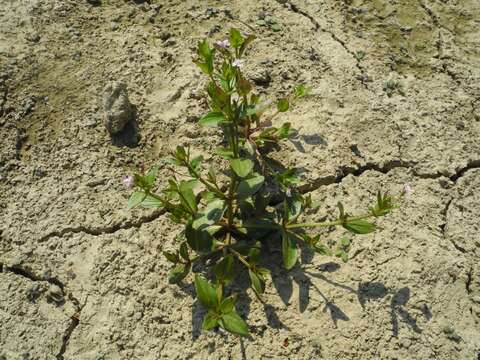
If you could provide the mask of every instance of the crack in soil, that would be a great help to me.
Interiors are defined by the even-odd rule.
[[[299,186],[299,191],[303,194],[305,194],[316,190],[323,186],[327,186],[337,183],[341,183],[347,176],[352,175],[357,177],[368,171],[376,171],[386,175],[392,170],[398,168],[413,169],[417,162],[413,161],[406,161],[395,159],[387,161],[382,165],[374,163],[368,163],[359,167],[347,166],[342,166],[336,171],[336,175],[328,175],[317,179],[310,183]],[[413,172],[414,176],[424,179],[438,179],[444,177],[456,184],[458,180],[464,176],[468,171],[480,168],[480,159],[469,161],[466,166],[459,169],[452,175],[449,177],[439,172],[435,173],[421,173]]]
[[[21,267],[16,265],[12,266],[8,266],[4,263],[0,263],[0,272],[9,272],[19,276],[21,276],[34,282],[41,281],[58,286],[62,291],[64,295],[73,305],[75,309],[75,313],[71,317],[71,321],[64,333],[62,337],[62,344],[59,352],[56,356],[56,360],[63,360],[66,349],[70,338],[73,332],[80,322],[80,314],[86,302],[81,306],[77,298],[75,298],[71,292],[66,292],[64,283],[57,278],[53,277],[45,277],[39,276],[29,269]]]
[[[57,278],[53,277],[45,277],[39,276],[35,274],[31,270],[27,268],[23,268],[17,265],[7,266],[6,264],[0,263],[0,272],[10,272],[17,275],[21,276],[35,282],[40,281],[47,282],[50,284],[58,286],[63,292],[65,287],[63,283]]]
[[[468,272],[467,273],[466,288],[467,293],[469,294],[473,291],[471,289],[471,285],[473,278],[473,268],[470,268]]]
[[[89,228],[84,226],[72,227],[68,227],[61,230],[54,231],[47,234],[42,237],[37,241],[43,242],[48,240],[53,237],[62,237],[68,234],[84,233],[90,235],[94,236],[98,236],[108,234],[112,234],[116,232],[121,230],[125,230],[133,228],[140,228],[144,224],[152,222],[158,219],[162,215],[166,212],[164,209],[160,209],[147,216],[142,217],[135,221],[129,220],[124,223],[118,223],[107,227]]]
[[[337,175],[330,175],[316,179],[312,183],[301,185],[299,188],[300,193],[305,194],[316,190],[323,186],[331,185],[337,183],[341,183],[347,176],[352,175],[357,177],[368,171],[376,171],[385,174],[394,169],[399,168],[411,169],[417,163],[413,162],[405,162],[401,160],[391,160],[386,162],[383,166],[373,163],[368,163],[359,167],[345,166],[340,167],[336,172]]]
[[[80,323],[80,318],[81,312],[86,304],[86,299],[84,304],[80,305],[79,301],[70,293],[68,298],[75,304],[76,311],[71,317],[71,322],[65,331],[62,337],[62,344],[58,354],[56,356],[56,360],[63,360],[65,352],[66,352],[69,341],[74,331]]]
[[[317,190],[321,187],[331,185],[337,183],[341,183],[347,176],[351,175],[358,177],[369,171],[376,171],[386,175],[392,170],[397,168],[412,169],[418,163],[414,161],[406,161],[395,159],[386,162],[382,165],[374,163],[368,163],[359,167],[347,166],[342,166],[336,171],[336,175],[328,175],[317,179],[310,183],[305,184],[298,187],[300,193],[305,194]],[[94,236],[98,236],[108,234],[113,234],[118,231],[134,228],[139,228],[144,224],[152,222],[156,220],[162,215],[166,213],[166,209],[159,209],[151,214],[134,221],[130,220],[125,223],[118,223],[108,227],[90,228],[83,226],[73,227],[69,227],[49,233],[40,238],[39,242],[46,241],[53,237],[62,237],[68,234],[83,233]],[[414,176],[425,179],[438,179],[444,177],[449,179],[455,183],[470,170],[480,168],[480,159],[471,161],[464,167],[459,169],[452,176],[448,177],[441,173],[421,174],[413,173]],[[465,252],[464,249],[459,248],[460,251]],[[275,206],[279,204],[271,204]]]
[[[455,240],[449,237],[447,239],[446,232],[446,227],[448,223],[448,212],[451,205],[454,199],[455,198],[450,198],[447,202],[446,207],[442,210],[441,214],[444,218],[444,222],[439,226],[440,228],[442,237],[449,240],[455,248],[455,249],[463,254],[467,252],[466,249],[465,249],[456,243]]]
[[[364,87],[368,89],[368,77],[365,70],[358,60],[353,51],[346,45],[345,41],[341,40],[335,33],[322,27],[318,21],[311,15],[305,11],[301,9],[296,5],[289,1],[280,0],[276,0],[279,4],[284,6],[294,12],[307,18],[314,25],[315,31],[320,31],[326,33],[330,35],[334,41],[338,42],[344,49],[348,53],[352,56],[355,61],[356,68],[360,71],[361,75],[356,78],[360,81]]]
[[[442,28],[450,33],[455,36],[455,35],[454,31],[453,31],[446,26],[441,23],[440,24],[439,18],[434,12],[434,11],[427,6],[423,1],[419,1],[419,3],[420,7],[424,10],[431,19],[433,24],[438,28]]]

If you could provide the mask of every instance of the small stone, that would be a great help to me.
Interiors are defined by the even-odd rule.
[[[51,285],[47,293],[47,299],[50,301],[57,303],[61,303],[64,301],[64,297],[62,289],[59,286],[55,285]]]
[[[215,8],[207,8],[205,12],[205,13],[207,17],[207,18],[214,17],[215,17],[219,14],[219,10]]]
[[[172,35],[172,34],[166,31],[164,31],[160,33],[159,38],[163,41],[165,41],[169,39]]]
[[[111,22],[110,27],[111,30],[114,31],[118,30],[119,28],[119,24],[116,22]]]
[[[26,36],[26,40],[33,43],[37,43],[39,42],[41,38],[39,34],[37,33],[31,33]]]
[[[112,82],[107,84],[104,90],[103,102],[105,115],[105,126],[111,135],[121,132],[127,123],[134,120],[135,113],[133,105],[129,102],[127,89],[125,84],[121,82]]]
[[[38,283],[33,283],[28,287],[26,292],[27,294],[27,298],[28,300],[33,302],[34,301],[42,294],[44,290],[40,284]]]
[[[33,172],[34,177],[41,178],[45,177],[46,175],[46,171],[40,168],[35,168]]]
[[[73,54],[72,59],[76,61],[80,61],[81,57],[81,51],[77,51]]]
[[[456,124],[456,129],[459,130],[464,130],[465,128],[465,123],[462,121],[458,121]]]
[[[22,113],[23,113],[23,116],[27,115],[32,112],[34,108],[36,103],[36,98],[33,96],[31,96],[26,99],[25,100]]]

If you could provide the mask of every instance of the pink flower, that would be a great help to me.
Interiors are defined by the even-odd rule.
[[[405,184],[404,187],[403,192],[406,198],[410,198],[411,196],[414,192],[413,188],[408,184]]]
[[[133,176],[129,175],[127,176],[125,176],[122,181],[124,186],[130,189],[131,188],[134,186],[134,180]]]
[[[239,59],[235,59],[232,63],[232,66],[235,67],[239,68],[243,66],[244,60]]]
[[[230,45],[229,40],[227,39],[223,40],[221,40],[216,42],[216,45],[221,48],[225,49],[229,47]]]

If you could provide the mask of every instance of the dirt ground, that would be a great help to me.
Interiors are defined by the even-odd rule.
[[[85,0],[1,0],[0,13],[0,359],[96,359],[480,359],[480,25],[479,0],[203,0],[102,1],[99,6]],[[415,191],[409,201],[381,222],[382,231],[355,239],[351,260],[346,264],[303,251],[301,265],[286,273],[275,250],[265,262],[272,269],[272,279],[267,285],[266,306],[256,301],[250,289],[240,297],[238,312],[248,320],[253,336],[245,340],[220,332],[200,332],[203,310],[195,299],[192,285],[170,286],[167,280],[169,266],[160,251],[173,248],[176,228],[161,211],[126,210],[128,192],[121,185],[121,176],[154,164],[178,143],[209,154],[221,140],[217,132],[199,127],[195,122],[208,109],[201,95],[205,80],[191,61],[196,43],[205,36],[221,40],[232,25],[257,36],[244,72],[258,84],[257,90],[271,99],[289,92],[296,83],[308,83],[315,94],[283,117],[299,130],[298,137],[283,144],[276,158],[301,170],[303,188],[321,203],[318,219],[326,215],[340,199],[350,209],[364,209],[379,188],[396,193],[408,182]],[[113,144],[103,124],[102,89],[111,79],[125,82],[137,111],[140,140],[137,147]],[[280,32],[256,22],[266,16],[276,17]],[[248,287],[247,278],[240,273],[238,291]],[[324,235],[333,238],[340,233],[332,232]]]

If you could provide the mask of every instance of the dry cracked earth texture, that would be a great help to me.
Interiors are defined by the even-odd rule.
[[[231,1],[160,0],[144,1],[116,0],[1,0],[0,11],[0,359],[387,359],[480,359],[480,29],[480,2],[476,0],[253,0]],[[258,86],[258,91],[273,99],[289,92],[296,83],[308,83],[314,94],[285,116],[300,133],[271,156],[300,170],[303,190],[321,203],[318,218],[325,218],[340,199],[350,209],[365,207],[379,188],[396,193],[408,182],[415,190],[410,200],[381,222],[382,230],[355,240],[348,264],[302,251],[301,264],[289,272],[281,269],[279,253],[273,250],[265,261],[272,271],[263,306],[248,289],[239,299],[238,312],[247,317],[253,337],[242,340],[221,332],[200,332],[203,311],[188,280],[181,288],[167,284],[169,266],[160,251],[173,248],[176,228],[159,210],[125,210],[128,193],[121,185],[121,175],[155,164],[174,146],[182,143],[208,155],[221,141],[218,132],[200,128],[195,122],[208,109],[201,95],[205,81],[192,62],[195,44],[205,36],[221,40],[232,25],[257,36],[244,71]],[[103,124],[102,89],[111,79],[125,82],[137,111],[140,139],[138,146],[112,142]],[[257,21],[273,15],[280,27],[260,26]],[[233,291],[245,289],[249,283],[242,273]],[[326,238],[341,234],[327,231]]]

